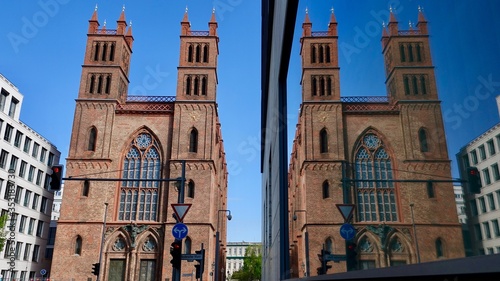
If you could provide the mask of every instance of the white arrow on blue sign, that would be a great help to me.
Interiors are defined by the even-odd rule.
[[[354,237],[356,233],[356,231],[354,227],[350,224],[346,223],[347,224],[343,224],[340,229],[340,236],[346,240],[352,240]]]
[[[180,240],[186,237],[188,233],[188,228],[185,224],[181,223],[176,223],[172,229],[172,234],[174,237],[175,238]]]

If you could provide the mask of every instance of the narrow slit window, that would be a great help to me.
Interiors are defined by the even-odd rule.
[[[188,62],[192,62],[193,60],[193,46],[191,45],[189,45],[188,50]]]
[[[196,48],[196,53],[195,51],[196,55],[196,62],[200,62],[201,56],[201,50],[200,45],[197,45]]]
[[[103,43],[102,56],[102,61],[106,61],[107,51],[107,47],[109,46],[105,43],[104,45]]]
[[[197,152],[198,140],[198,131],[194,128],[193,128],[190,133],[189,151],[190,152],[196,153]]]
[[[209,51],[208,45],[204,45],[203,50],[203,61],[204,63],[208,63],[208,59]]]
[[[327,153],[328,151],[328,134],[325,128],[320,131],[320,153]]]
[[[311,47],[311,63],[316,63],[316,48],[313,44]]]
[[[99,55],[100,44],[98,43],[95,44],[94,61],[98,61]]]
[[[191,95],[191,77],[188,76],[186,80],[186,95]]]

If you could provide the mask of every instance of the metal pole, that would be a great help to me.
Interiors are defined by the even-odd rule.
[[[306,227],[305,236],[305,242],[306,262],[306,274],[308,278],[310,275],[309,257],[309,238],[307,230],[307,228]]]
[[[105,206],[105,210],[103,222],[103,226],[101,238],[100,252],[99,257],[99,273],[97,276],[97,277],[96,281],[99,281],[102,271],[100,271],[104,268],[100,265],[102,265],[102,263],[103,247],[105,238],[106,220],[107,216],[108,204],[106,201]]]
[[[216,239],[216,244],[215,263],[215,268],[214,273],[215,271],[215,276],[214,280],[216,281],[220,281],[219,278],[219,270],[218,265],[219,267],[219,254],[220,250],[219,235],[219,217],[220,219],[219,213],[222,212],[227,212],[229,213],[227,217],[229,221],[230,219],[231,221],[231,211],[229,210],[218,210],[217,215],[217,220]]]
[[[185,166],[186,162],[185,160],[181,160],[182,168],[181,173],[181,177],[176,180],[181,183],[180,184],[178,188],[178,203],[184,203],[184,195],[185,175]],[[172,267],[172,280],[175,281],[180,281],[182,267],[178,269]],[[176,217],[176,221],[178,222],[177,219]],[[181,266],[182,266],[182,262],[181,261]]]
[[[219,272],[218,268],[219,262],[219,253],[220,249],[219,236],[219,232],[217,228],[216,235],[216,245],[215,262],[215,271],[214,269],[215,276],[214,280],[217,281],[219,281]]]
[[[416,229],[416,227],[414,219],[414,215],[413,208],[414,204],[412,203],[410,203],[411,215],[413,227],[415,243],[417,255],[417,262],[419,263],[421,262],[420,257],[418,242],[417,234]]]

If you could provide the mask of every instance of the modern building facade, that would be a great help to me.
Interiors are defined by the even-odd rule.
[[[482,187],[479,194],[471,193],[466,182],[463,186],[467,217],[467,222],[470,235],[472,250],[472,255],[480,255],[500,253],[500,173],[499,169],[500,157],[500,123],[499,123],[465,145],[457,155],[457,161],[460,173],[462,178],[467,178],[467,172],[466,171],[468,167],[476,167],[480,173]],[[500,97],[497,97],[497,105],[500,101]]]
[[[51,166],[59,163],[60,153],[53,144],[27,125],[20,121],[23,97],[17,87],[0,74],[0,135],[3,139],[0,143],[0,201],[1,215],[8,217],[5,234],[7,238],[4,248],[0,255],[0,274],[9,280],[17,278],[24,280],[41,276],[40,272],[43,268],[49,273],[52,257],[52,251],[46,249],[49,235],[50,215],[53,198],[53,192],[49,190]]]
[[[454,183],[453,187],[454,189],[455,200],[457,209],[457,213],[459,221],[462,227],[462,231],[463,235],[465,255],[468,257],[473,255],[471,244],[471,240],[469,228],[467,222],[466,204],[465,204],[463,188],[461,183]]]
[[[52,277],[59,280],[87,280],[94,277],[92,273],[93,264],[100,262],[99,280],[172,280],[172,269],[170,247],[174,240],[172,229],[176,223],[172,203],[192,204],[183,221],[190,231],[183,241],[182,254],[193,253],[202,247],[206,250],[203,280],[209,280],[209,265],[215,263],[217,243],[226,244],[226,221],[221,210],[227,210],[227,173],[225,155],[216,101],[218,44],[217,25],[214,11],[208,23],[208,31],[193,31],[186,12],[181,22],[180,49],[176,96],[128,96],[129,69],[133,46],[132,28],[126,24],[124,11],[120,14],[116,29],[100,28],[96,9],[89,21],[88,37],[75,113],[65,176],[74,180],[66,180],[55,243]],[[182,261],[181,280],[193,280],[195,268],[193,262]],[[220,241],[215,241],[216,232],[220,233]],[[226,259],[221,249],[220,262]],[[219,262],[220,269],[225,263]]]
[[[321,265],[318,255],[323,248],[334,255],[344,255],[346,251],[346,239],[353,241],[357,252],[357,269],[377,268],[464,257],[462,230],[458,220],[451,175],[451,164],[448,154],[440,103],[437,91],[430,49],[427,22],[422,11],[418,12],[418,25],[408,30],[400,30],[395,15],[391,11],[389,22],[382,35],[382,51],[385,62],[387,95],[383,96],[349,96],[341,90],[339,76],[337,23],[333,10],[327,30],[314,32],[307,11],[302,26],[301,48],[302,66],[302,99],[289,167],[289,217],[292,277],[316,276]],[[346,262],[330,263],[332,269],[326,273],[346,272]],[[342,216],[338,205],[352,206],[352,218]],[[347,220],[353,225],[355,232],[345,231],[341,237],[341,228]]]
[[[281,1],[269,0],[262,0],[262,43],[261,82],[262,94],[261,127],[262,131],[261,154],[262,190],[263,198],[262,225],[263,236],[262,241],[263,252],[262,257],[263,261],[262,280],[282,280],[290,277],[290,266],[288,220],[288,191],[287,170],[288,162],[287,157],[288,153],[287,134],[287,112],[286,108],[287,98],[286,82],[297,12],[298,0],[285,0]]]
[[[256,255],[261,255],[261,243],[255,242],[242,242],[228,242],[226,250],[227,251],[226,262],[226,273],[229,280],[231,280],[230,276],[231,277],[235,271],[238,271],[243,268],[245,255],[248,248],[251,247],[256,250]]]

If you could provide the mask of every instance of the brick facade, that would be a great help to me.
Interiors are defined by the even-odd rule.
[[[461,228],[457,218],[452,182],[433,182],[431,187],[424,181],[452,179],[440,104],[438,97],[425,17],[420,10],[416,29],[398,31],[398,23],[391,11],[390,22],[383,32],[382,47],[386,65],[387,97],[341,97],[339,79],[337,23],[333,12],[327,32],[313,32],[311,23],[306,13],[301,41],[302,71],[302,100],[289,168],[289,199],[291,260],[293,277],[301,277],[307,274],[314,276],[321,265],[318,255],[323,246],[333,254],[341,255],[345,253],[345,240],[340,235],[340,227],[345,222],[335,204],[355,204],[352,222],[357,232],[353,240],[357,245],[358,269],[423,262],[464,256]],[[343,185],[342,179],[410,180],[415,182],[347,182]],[[346,262],[334,263],[330,261],[332,268],[327,273],[346,272]],[[310,239],[306,245],[306,233]],[[306,246],[310,255],[306,258]]]
[[[226,244],[226,220],[218,220],[219,210],[227,209],[227,169],[216,101],[218,40],[214,13],[209,23],[209,32],[191,32],[187,11],[181,23],[181,48],[176,97],[127,96],[129,68],[133,39],[131,27],[127,27],[123,10],[114,30],[99,27],[96,9],[89,23],[88,38],[78,97],[76,101],[74,120],[66,170],[66,178],[89,178],[87,182],[83,180],[66,180],[64,195],[57,231],[51,275],[54,280],[86,280],[96,277],[91,274],[93,264],[98,262],[105,207],[107,202],[106,230],[100,274],[101,280],[167,280],[172,278],[170,245],[173,241],[172,231],[175,221],[171,204],[178,203],[178,181],[151,182],[145,183],[114,181],[100,181],[96,179],[145,178],[178,179],[185,163],[185,192],[184,203],[193,204],[183,221],[189,228],[188,237],[183,240],[183,254],[190,247],[190,253],[200,249],[202,243],[206,250],[204,279],[209,280],[210,266],[215,258],[215,234],[219,226],[221,244]],[[182,261],[181,280],[193,280],[194,263]],[[186,75],[191,75],[191,81],[186,83]]]

